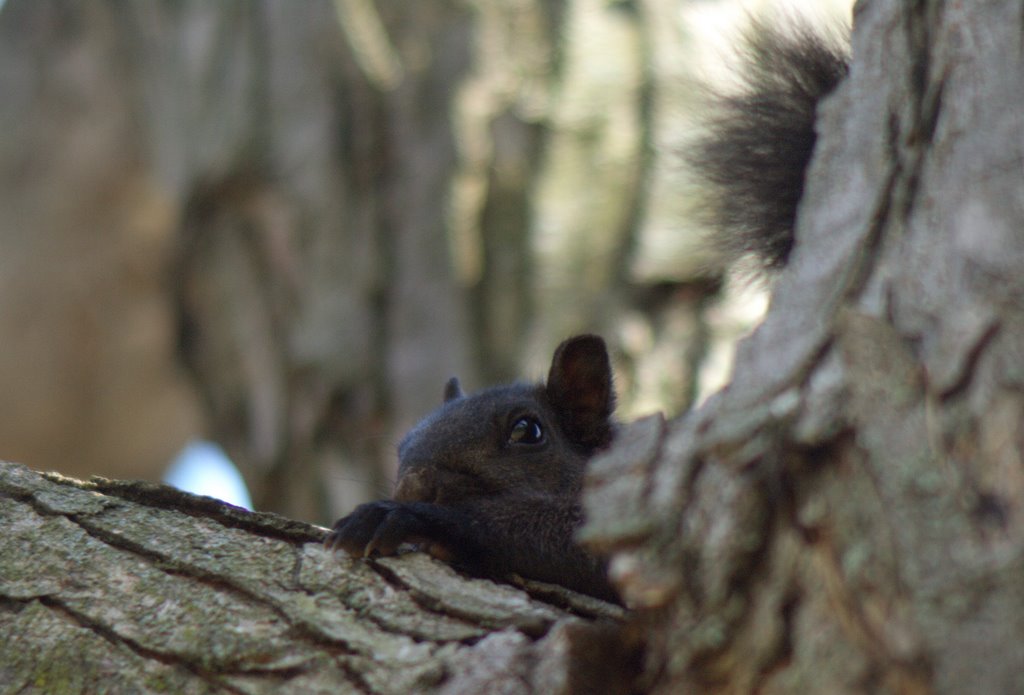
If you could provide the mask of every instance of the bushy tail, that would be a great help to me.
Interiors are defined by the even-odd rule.
[[[847,32],[818,32],[803,21],[790,21],[785,27],[754,21],[744,34],[740,54],[742,61],[741,88],[733,93],[716,95],[707,120],[707,130],[687,159],[708,192],[702,208],[715,232],[715,241],[733,257],[752,253],[769,269],[784,267],[793,243],[793,231],[798,203],[803,193],[804,177],[816,141],[815,120],[817,104],[848,74]]]

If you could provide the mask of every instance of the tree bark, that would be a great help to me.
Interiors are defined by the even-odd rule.
[[[553,587],[531,584],[532,595],[514,587],[464,577],[419,553],[370,562],[327,553],[321,543],[325,529],[266,513],[253,513],[156,484],[118,482],[98,478],[86,484],[54,474],[38,474],[22,466],[0,462],[0,513],[5,527],[0,539],[0,684],[4,692],[55,693],[131,692],[336,693],[584,692],[598,682],[621,692],[630,657],[618,640],[622,609]]]
[[[1024,52],[1020,3],[893,2],[861,3],[856,11],[851,75],[820,111],[820,143],[809,174],[791,264],[777,281],[766,321],[739,348],[732,382],[705,407],[663,429],[656,420],[637,423],[591,469],[587,537],[614,552],[612,572],[648,641],[644,689],[650,692],[758,693],[1015,693],[1024,691],[1024,584],[1024,400],[1020,366],[1024,343],[1021,283],[1024,271]]]

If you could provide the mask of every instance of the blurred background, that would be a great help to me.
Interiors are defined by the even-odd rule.
[[[238,503],[325,525],[361,501],[388,495],[396,466],[395,445],[404,430],[439,403],[446,379],[457,374],[468,389],[518,378],[543,379],[554,346],[573,332],[598,331],[611,344],[623,419],[658,410],[680,414],[727,381],[732,343],[758,320],[765,298],[755,285],[724,269],[688,211],[701,192],[685,179],[681,161],[703,81],[722,79],[742,17],[774,3],[659,0],[153,0],[6,0],[0,14],[0,457],[76,476],[159,479],[194,487],[196,470],[235,488],[198,488]],[[810,9],[849,4],[811,0]]]

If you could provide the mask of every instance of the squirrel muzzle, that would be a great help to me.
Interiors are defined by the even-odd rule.
[[[437,490],[436,477],[430,469],[421,469],[408,472],[401,476],[396,486],[393,496],[394,500],[400,502],[434,502],[437,497]]]

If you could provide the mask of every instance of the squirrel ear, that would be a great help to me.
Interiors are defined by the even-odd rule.
[[[603,446],[610,442],[611,436],[610,416],[614,410],[614,396],[611,367],[604,340],[597,335],[580,335],[564,341],[555,351],[549,373],[546,390],[550,402],[562,418],[567,433],[577,442],[589,448]]]
[[[444,404],[463,397],[463,393],[459,381],[457,377],[452,377],[447,382],[444,389]]]

